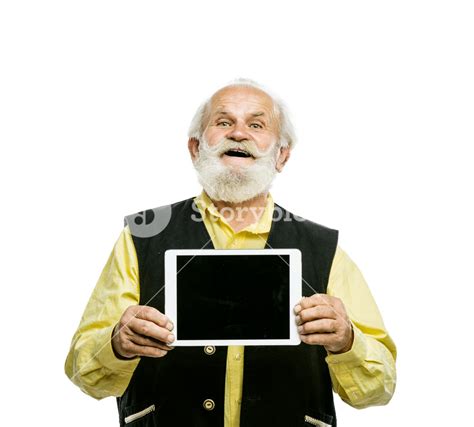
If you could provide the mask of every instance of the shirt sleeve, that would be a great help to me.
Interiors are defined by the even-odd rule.
[[[128,225],[120,235],[111,253],[85,309],[78,328],[73,337],[65,365],[66,375],[87,394],[98,399],[110,396],[121,396],[126,390],[135,369],[139,362],[139,358],[128,360],[120,359],[116,357],[111,345],[112,331],[126,308],[139,303],[139,287],[138,264],[135,249]]]
[[[338,247],[334,259],[329,278],[327,293],[341,299],[352,322],[354,333],[354,340],[352,348],[348,352],[340,354],[329,354],[326,358],[335,392],[339,394],[342,399],[353,407],[360,408],[377,405],[383,405],[389,402],[395,390],[396,378],[395,360],[396,356],[396,346],[386,330],[378,308],[361,273],[355,264],[343,250]]]

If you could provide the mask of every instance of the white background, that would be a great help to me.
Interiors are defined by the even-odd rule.
[[[1,413],[1,425],[117,425],[115,399],[96,401],[80,392],[64,375],[63,366],[70,340],[90,294],[123,224],[123,215],[190,197],[200,191],[186,148],[186,129],[199,102],[235,77],[253,78],[277,92],[290,106],[300,141],[272,192],[277,202],[298,214],[341,231],[340,243],[363,271],[399,350],[397,391],[388,406],[357,411],[336,399],[340,426],[471,425],[472,367],[472,242],[474,238],[472,196],[472,158],[474,103],[474,15],[472,3],[459,1],[217,1],[175,2],[143,1],[2,1],[0,8],[0,99],[2,268],[1,341],[2,390],[8,394]]]

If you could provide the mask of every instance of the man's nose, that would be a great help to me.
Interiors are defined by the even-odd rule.
[[[230,130],[227,136],[227,138],[233,140],[237,142],[241,142],[250,138],[246,128],[246,124],[237,122],[234,125]]]

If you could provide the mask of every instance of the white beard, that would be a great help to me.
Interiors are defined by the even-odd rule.
[[[209,147],[205,139],[201,138],[199,149],[199,158],[193,163],[200,183],[211,199],[233,203],[238,203],[252,199],[267,192],[270,188],[276,174],[276,161],[280,144],[276,144],[264,153],[259,152],[254,142],[240,142],[224,139],[214,147]],[[231,166],[223,164],[220,155],[232,148],[243,148],[255,157],[253,164],[246,166]]]

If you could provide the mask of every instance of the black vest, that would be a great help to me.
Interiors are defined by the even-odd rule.
[[[125,417],[139,412],[154,405],[150,413],[128,424],[135,427],[142,426],[175,427],[223,427],[227,347],[216,347],[215,354],[207,354],[202,347],[177,347],[162,358],[142,358],[136,369],[124,394],[117,399],[121,426],[125,424]],[[243,390],[241,408],[241,427],[267,426],[282,427],[309,426],[305,415],[336,426],[331,380],[325,358],[327,354],[324,347],[301,344],[297,346],[249,346],[245,348]],[[140,283],[140,304],[147,304],[164,312],[164,289],[157,293],[164,284],[164,252],[168,249],[185,249],[214,248],[193,198],[171,205],[169,224],[159,233],[151,237],[133,237],[138,259]],[[309,296],[315,293],[326,293],[329,274],[337,244],[338,232],[300,218],[275,205],[272,224],[266,248],[298,248],[302,251],[303,296]],[[142,218],[150,218],[163,212],[163,208],[139,213]],[[216,406],[211,410],[205,409],[203,402],[211,398]],[[127,217],[129,224],[137,215]]]

